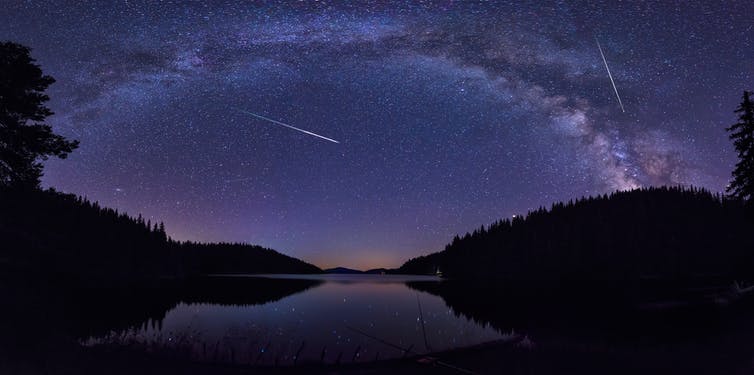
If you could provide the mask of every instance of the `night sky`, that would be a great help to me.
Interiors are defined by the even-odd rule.
[[[108,206],[166,223],[168,234],[179,240],[248,242],[270,247],[325,267],[340,265],[361,268],[397,266],[410,257],[440,250],[455,234],[559,200],[643,186],[691,184],[722,192],[728,181],[736,156],[723,128],[733,123],[742,90],[754,88],[754,7],[751,1],[619,3],[615,1],[518,4],[451,2],[418,5],[344,2],[243,4],[215,1],[210,5],[146,1],[47,2],[8,0],[0,11],[0,38],[28,45],[45,72],[58,80],[48,91],[55,114],[48,121],[58,133],[82,142],[69,159],[48,161],[42,185],[82,195]],[[598,39],[625,107],[622,113],[597,45]],[[248,111],[340,142],[332,142],[255,117]]]

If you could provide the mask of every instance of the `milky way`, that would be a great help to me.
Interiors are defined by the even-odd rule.
[[[57,132],[81,141],[81,147],[67,160],[48,162],[43,185],[86,196],[105,205],[164,222],[170,235],[180,240],[243,241],[268,246],[326,267],[340,265],[357,267],[396,266],[409,257],[440,249],[451,237],[503,217],[561,200],[643,186],[671,184],[697,185],[721,192],[727,183],[735,156],[723,128],[732,123],[742,90],[754,88],[754,48],[750,1],[616,4],[612,2],[503,4],[442,2],[430,5],[295,3],[258,5],[226,2],[209,5],[103,0],[99,2],[12,2],[0,11],[0,38],[29,45],[44,71],[58,79],[49,91],[54,116],[49,119]],[[339,140],[338,145],[278,126],[260,126],[236,107]],[[594,36],[609,57],[611,72],[621,91],[625,113],[617,106]]]

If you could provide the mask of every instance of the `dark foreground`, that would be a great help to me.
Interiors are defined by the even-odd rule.
[[[537,342],[533,347],[519,342],[498,342],[436,354],[431,357],[422,356],[403,359],[363,363],[338,365],[302,364],[296,367],[266,367],[260,368],[214,364],[190,363],[177,358],[168,358],[122,349],[113,351],[105,349],[60,351],[45,362],[33,364],[3,364],[0,368],[0,373],[7,374],[191,374],[409,374],[423,373],[446,374],[472,373],[483,374],[725,374],[751,374],[754,368],[751,358],[754,351],[754,343],[742,346],[732,342],[706,342],[690,343],[679,348],[659,347],[636,347],[619,350],[598,345],[583,345],[554,341]],[[748,340],[749,336],[738,339]]]

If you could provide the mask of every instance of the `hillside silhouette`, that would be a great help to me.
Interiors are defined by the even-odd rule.
[[[179,245],[181,255],[190,266],[191,272],[203,274],[253,274],[270,273],[274,274],[287,273],[306,274],[319,273],[323,271],[315,266],[293,257],[288,256],[271,249],[259,246],[240,243],[203,243],[185,242]]]
[[[700,189],[677,187],[659,187],[620,192],[555,204],[549,209],[541,208],[524,216],[501,220],[462,236],[457,236],[442,251],[409,260],[397,270],[402,273],[431,274],[439,273],[450,278],[493,281],[522,281],[529,285],[561,285],[568,282],[610,282],[621,283],[649,280],[681,282],[696,280],[734,281],[750,279],[754,266],[754,225],[742,202]]]
[[[96,281],[100,286],[113,286],[149,283],[159,279],[176,279],[215,273],[320,273],[321,269],[305,262],[262,247],[242,244],[205,244],[174,241],[166,235],[163,223],[152,223],[139,216],[135,218],[83,198],[50,190],[6,190],[0,190],[0,252],[0,274],[12,277],[43,278],[86,284]]]

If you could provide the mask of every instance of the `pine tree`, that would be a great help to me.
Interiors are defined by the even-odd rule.
[[[733,140],[739,160],[736,164],[732,175],[733,179],[727,188],[727,192],[730,197],[743,200],[754,203],[754,103],[751,98],[752,93],[744,90],[742,102],[735,112],[739,114],[739,121],[726,129],[730,133],[730,139]]]
[[[161,239],[163,240],[167,240],[167,235],[165,229],[164,223],[160,221],[159,226],[158,232],[159,234]]]
[[[19,44],[8,42],[0,42],[0,186],[6,186],[22,188],[38,188],[42,174],[42,166],[41,161],[53,156],[64,158],[79,145],[77,141],[70,141],[59,135],[53,133],[51,127],[43,122],[53,112],[44,105],[50,99],[44,92],[55,80],[51,77],[43,74],[40,68],[30,54],[30,49]]]

